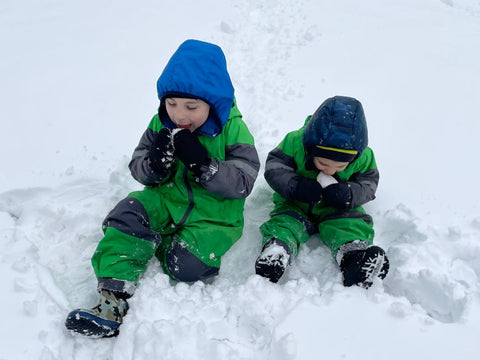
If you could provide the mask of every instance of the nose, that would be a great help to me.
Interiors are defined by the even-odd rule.
[[[174,121],[175,120],[177,124],[183,125],[188,123],[188,118],[186,112],[185,112],[181,110],[177,110],[174,115],[175,117]]]

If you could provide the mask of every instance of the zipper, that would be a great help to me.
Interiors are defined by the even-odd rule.
[[[307,216],[310,218],[313,214],[313,209],[314,205],[313,203],[309,203],[308,209],[307,212]]]
[[[185,166],[183,174],[183,179],[187,189],[187,192],[189,204],[186,211],[177,226],[182,226],[185,222],[190,214],[194,206],[194,204],[193,191],[190,183],[188,179],[188,170]]]

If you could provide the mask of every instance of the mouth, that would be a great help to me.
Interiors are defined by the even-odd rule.
[[[185,129],[191,129],[192,125],[177,125],[178,128]]]

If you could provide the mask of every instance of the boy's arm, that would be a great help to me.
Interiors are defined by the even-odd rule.
[[[293,157],[286,155],[279,148],[275,148],[268,154],[265,167],[264,177],[273,190],[279,193],[283,197],[287,199],[293,199],[299,182],[299,176],[296,172],[296,164]]]
[[[379,180],[379,173],[377,169],[371,169],[365,172],[359,172],[353,175],[351,179],[347,182],[350,188],[351,192],[351,203],[350,207],[355,207],[360,206],[374,199]]]
[[[205,169],[200,177],[200,182],[206,190],[212,193],[226,198],[237,199],[242,199],[247,197],[251,192],[259,170],[260,164],[257,152],[253,145],[241,143],[226,147],[226,159],[223,161],[216,159],[211,159],[210,165]]]
[[[281,149],[277,147],[269,153],[266,162],[265,172],[264,177],[272,189],[288,200],[295,200],[303,202],[312,203],[319,202],[322,198],[322,187],[316,180],[298,175],[296,171],[297,167],[294,157],[285,154]]]
[[[379,180],[379,172],[377,168],[375,158],[372,150],[367,147],[359,159],[355,160],[345,172],[351,172],[344,181],[329,186],[324,189],[324,200],[326,204],[342,208],[352,208],[360,206],[374,199]]]
[[[229,132],[228,138],[228,143],[225,147],[225,161],[213,158],[208,166],[202,168],[202,173],[199,178],[200,182],[205,189],[211,193],[227,198],[234,199],[242,199],[247,197],[252,191],[260,166],[259,158],[256,149],[254,145],[253,138],[248,129],[241,119],[235,120],[235,126],[224,130]]]
[[[149,158],[151,145],[154,141],[155,137],[160,129],[159,120],[157,125],[158,116],[155,116],[152,120],[149,127],[147,129],[143,134],[138,145],[133,152],[131,160],[129,164],[129,168],[134,179],[147,186],[153,186],[157,185],[169,175],[169,173],[165,174],[159,174],[152,170],[151,163]],[[158,129],[154,127],[158,127]]]

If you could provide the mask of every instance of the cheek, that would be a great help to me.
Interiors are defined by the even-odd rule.
[[[316,170],[323,171],[324,167],[315,161],[314,162],[314,166],[318,169]]]
[[[193,122],[199,126],[203,125],[203,123],[205,123],[208,118],[208,111],[207,113],[201,112],[203,113],[194,114],[196,115],[192,118]]]
[[[172,109],[167,106],[166,109],[167,115],[168,115],[170,119],[174,120],[175,114],[175,113]]]

